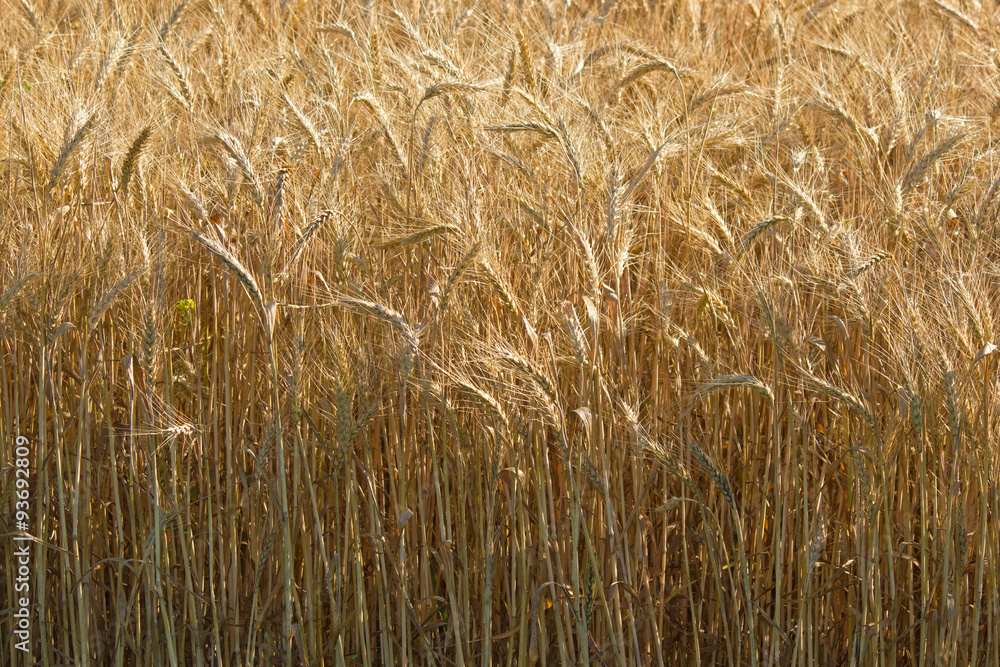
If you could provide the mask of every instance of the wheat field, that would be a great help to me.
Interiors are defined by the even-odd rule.
[[[993,134],[1000,108],[1000,10],[979,0],[828,1],[421,1],[404,2],[0,0],[0,655],[0,665],[95,665],[947,665],[1000,665],[1000,517],[996,314],[1000,313],[1000,148]]]

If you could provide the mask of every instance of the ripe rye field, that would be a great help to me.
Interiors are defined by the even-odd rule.
[[[0,663],[54,665],[849,665],[997,665],[1000,660],[1000,352],[1000,52],[1000,9],[978,0],[579,2],[405,2],[0,0],[0,551]],[[30,653],[14,648],[16,436],[30,439]]]

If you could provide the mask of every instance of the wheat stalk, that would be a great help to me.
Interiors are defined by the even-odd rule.
[[[941,142],[918,162],[910,171],[905,178],[905,190],[910,190],[918,183],[930,167],[940,159],[954,149],[963,140],[963,135],[956,135],[945,139]]]
[[[725,391],[731,388],[738,387],[748,387],[766,399],[772,406],[774,402],[774,397],[771,389],[764,384],[761,380],[754,376],[745,374],[736,374],[732,375],[718,376],[700,386],[700,391],[710,394]]]
[[[749,230],[740,241],[738,256],[742,255],[752,246],[755,239],[766,231],[778,224],[784,222],[788,222],[790,219],[784,216],[772,216],[761,221]]]
[[[259,206],[264,202],[258,178],[239,140],[229,132],[223,131],[216,131],[210,138],[221,145],[229,157],[233,159],[251,190],[254,200]]]
[[[46,195],[50,194],[67,163],[71,155],[83,142],[88,134],[92,129],[97,120],[97,112],[90,115],[84,123],[64,146],[51,170],[46,188]]]
[[[642,63],[632,69],[614,86],[618,93],[644,76],[652,72],[663,71],[669,72],[679,79],[683,71],[668,61],[659,59],[649,62]]]
[[[186,74],[166,48],[161,42],[159,49],[171,70],[180,87],[186,108],[190,108],[193,102],[193,94]]]
[[[291,111],[299,125],[309,138],[312,144],[320,154],[321,157],[326,158],[327,154],[326,147],[314,125],[298,108],[291,100],[288,96],[286,92],[282,91],[282,98],[286,105]]]
[[[235,255],[228,250],[222,242],[199,231],[193,231],[192,237],[228,267],[244,286],[253,301],[260,309],[262,314],[264,310],[263,298],[257,282],[251,273]]]
[[[170,31],[178,21],[188,4],[188,0],[181,0],[174,8],[167,20],[162,24],[159,34],[159,38],[162,43],[165,40]]]
[[[358,42],[354,32],[350,27],[342,24],[333,23],[316,27],[316,31],[322,33],[334,33],[346,37],[351,41],[357,45]]]
[[[462,258],[459,263],[451,272],[441,296],[440,307],[442,313],[446,312],[449,303],[455,287],[471,269],[475,263],[482,247],[482,241],[477,241]]]
[[[133,141],[122,163],[119,181],[119,190],[127,194],[128,192],[128,186],[138,162],[139,157],[151,133],[151,128],[148,124],[140,132]]]

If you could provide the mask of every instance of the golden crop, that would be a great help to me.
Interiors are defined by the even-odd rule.
[[[238,0],[163,2],[0,0],[0,560],[13,573],[15,437],[31,440],[32,655],[15,650],[1,614],[3,664],[152,665],[558,665],[996,665],[1000,660],[1000,529],[996,312],[1000,312],[997,116],[1000,105],[997,9],[992,2],[508,1],[327,2]],[[15,608],[14,575],[0,577],[0,608]]]

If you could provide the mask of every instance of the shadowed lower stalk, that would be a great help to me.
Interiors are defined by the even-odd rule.
[[[451,487],[448,468],[448,458],[446,454],[443,458],[444,473],[440,478],[436,455],[434,468],[435,486],[438,502],[438,521],[442,539],[452,545],[452,536],[449,530],[452,524],[451,509],[452,504],[450,494]],[[478,252],[479,246],[475,244],[449,278],[441,301],[439,317],[435,329],[438,347],[442,358],[446,358],[446,348],[443,327],[445,320],[449,295]],[[465,667],[464,650],[456,592],[455,572],[452,567],[446,567],[445,572],[449,609],[455,637],[456,667]],[[440,440],[442,452],[447,452],[449,413],[446,389],[442,385],[440,395],[441,435]],[[425,411],[429,416],[430,410],[429,385],[425,384],[427,396]],[[433,438],[432,422],[428,420],[429,437]],[[446,562],[453,561],[454,556],[450,552]],[[445,490],[443,498],[441,490],[442,482]],[[456,451],[460,448],[456,438]],[[450,514],[446,520],[445,511]]]
[[[46,361],[48,345],[45,336],[47,322],[43,319],[42,335],[38,342],[39,366],[37,391],[38,401],[37,427],[38,439],[36,466],[40,472],[38,484],[40,488],[45,488],[48,483],[47,468],[44,464],[46,460],[46,395],[45,388],[47,365]],[[42,646],[42,667],[50,667],[50,652],[48,648],[48,625],[42,622],[40,629],[40,638]],[[36,529],[40,535],[46,532],[43,503],[37,503]],[[47,567],[37,567],[36,572],[36,588],[41,591],[45,591]],[[46,562],[45,554],[47,547],[46,542],[38,541],[35,556],[35,563]],[[46,610],[45,597],[41,595],[39,607],[39,617],[45,618]]]
[[[972,642],[969,664],[976,664],[979,641],[978,628],[982,610],[981,606],[982,600],[984,567],[986,560],[986,541],[988,532],[987,519],[988,515],[986,471],[988,464],[988,451],[984,452],[985,444],[979,444],[977,474],[980,490],[980,520],[979,525],[980,541],[974,552],[979,554],[976,567],[973,603]],[[985,363],[982,399],[980,410],[981,419],[980,428],[981,438],[984,443],[989,442],[988,432],[989,416],[989,400],[990,372],[993,360],[988,355]]]
[[[285,463],[280,411],[280,400],[278,388],[278,374],[273,345],[273,337],[268,329],[268,336],[266,341],[271,372],[272,395],[275,430],[276,453],[278,473],[278,486],[281,515],[283,546],[283,566],[285,603],[284,614],[284,659],[285,667],[291,667],[292,661],[291,649],[293,637],[292,632],[293,595],[292,588],[292,551],[289,510],[287,496]],[[263,310],[263,304],[259,304]]]
[[[282,530],[282,563],[284,594],[283,633],[284,662],[286,667],[291,667],[292,625],[292,615],[294,607],[292,585],[292,550],[284,452],[280,411],[279,377],[275,355],[273,336],[277,305],[265,306],[257,281],[238,259],[218,240],[195,231],[193,238],[215,256],[223,261],[244,286],[253,303],[265,336],[270,371],[272,407],[274,422],[277,465],[277,478]]]

